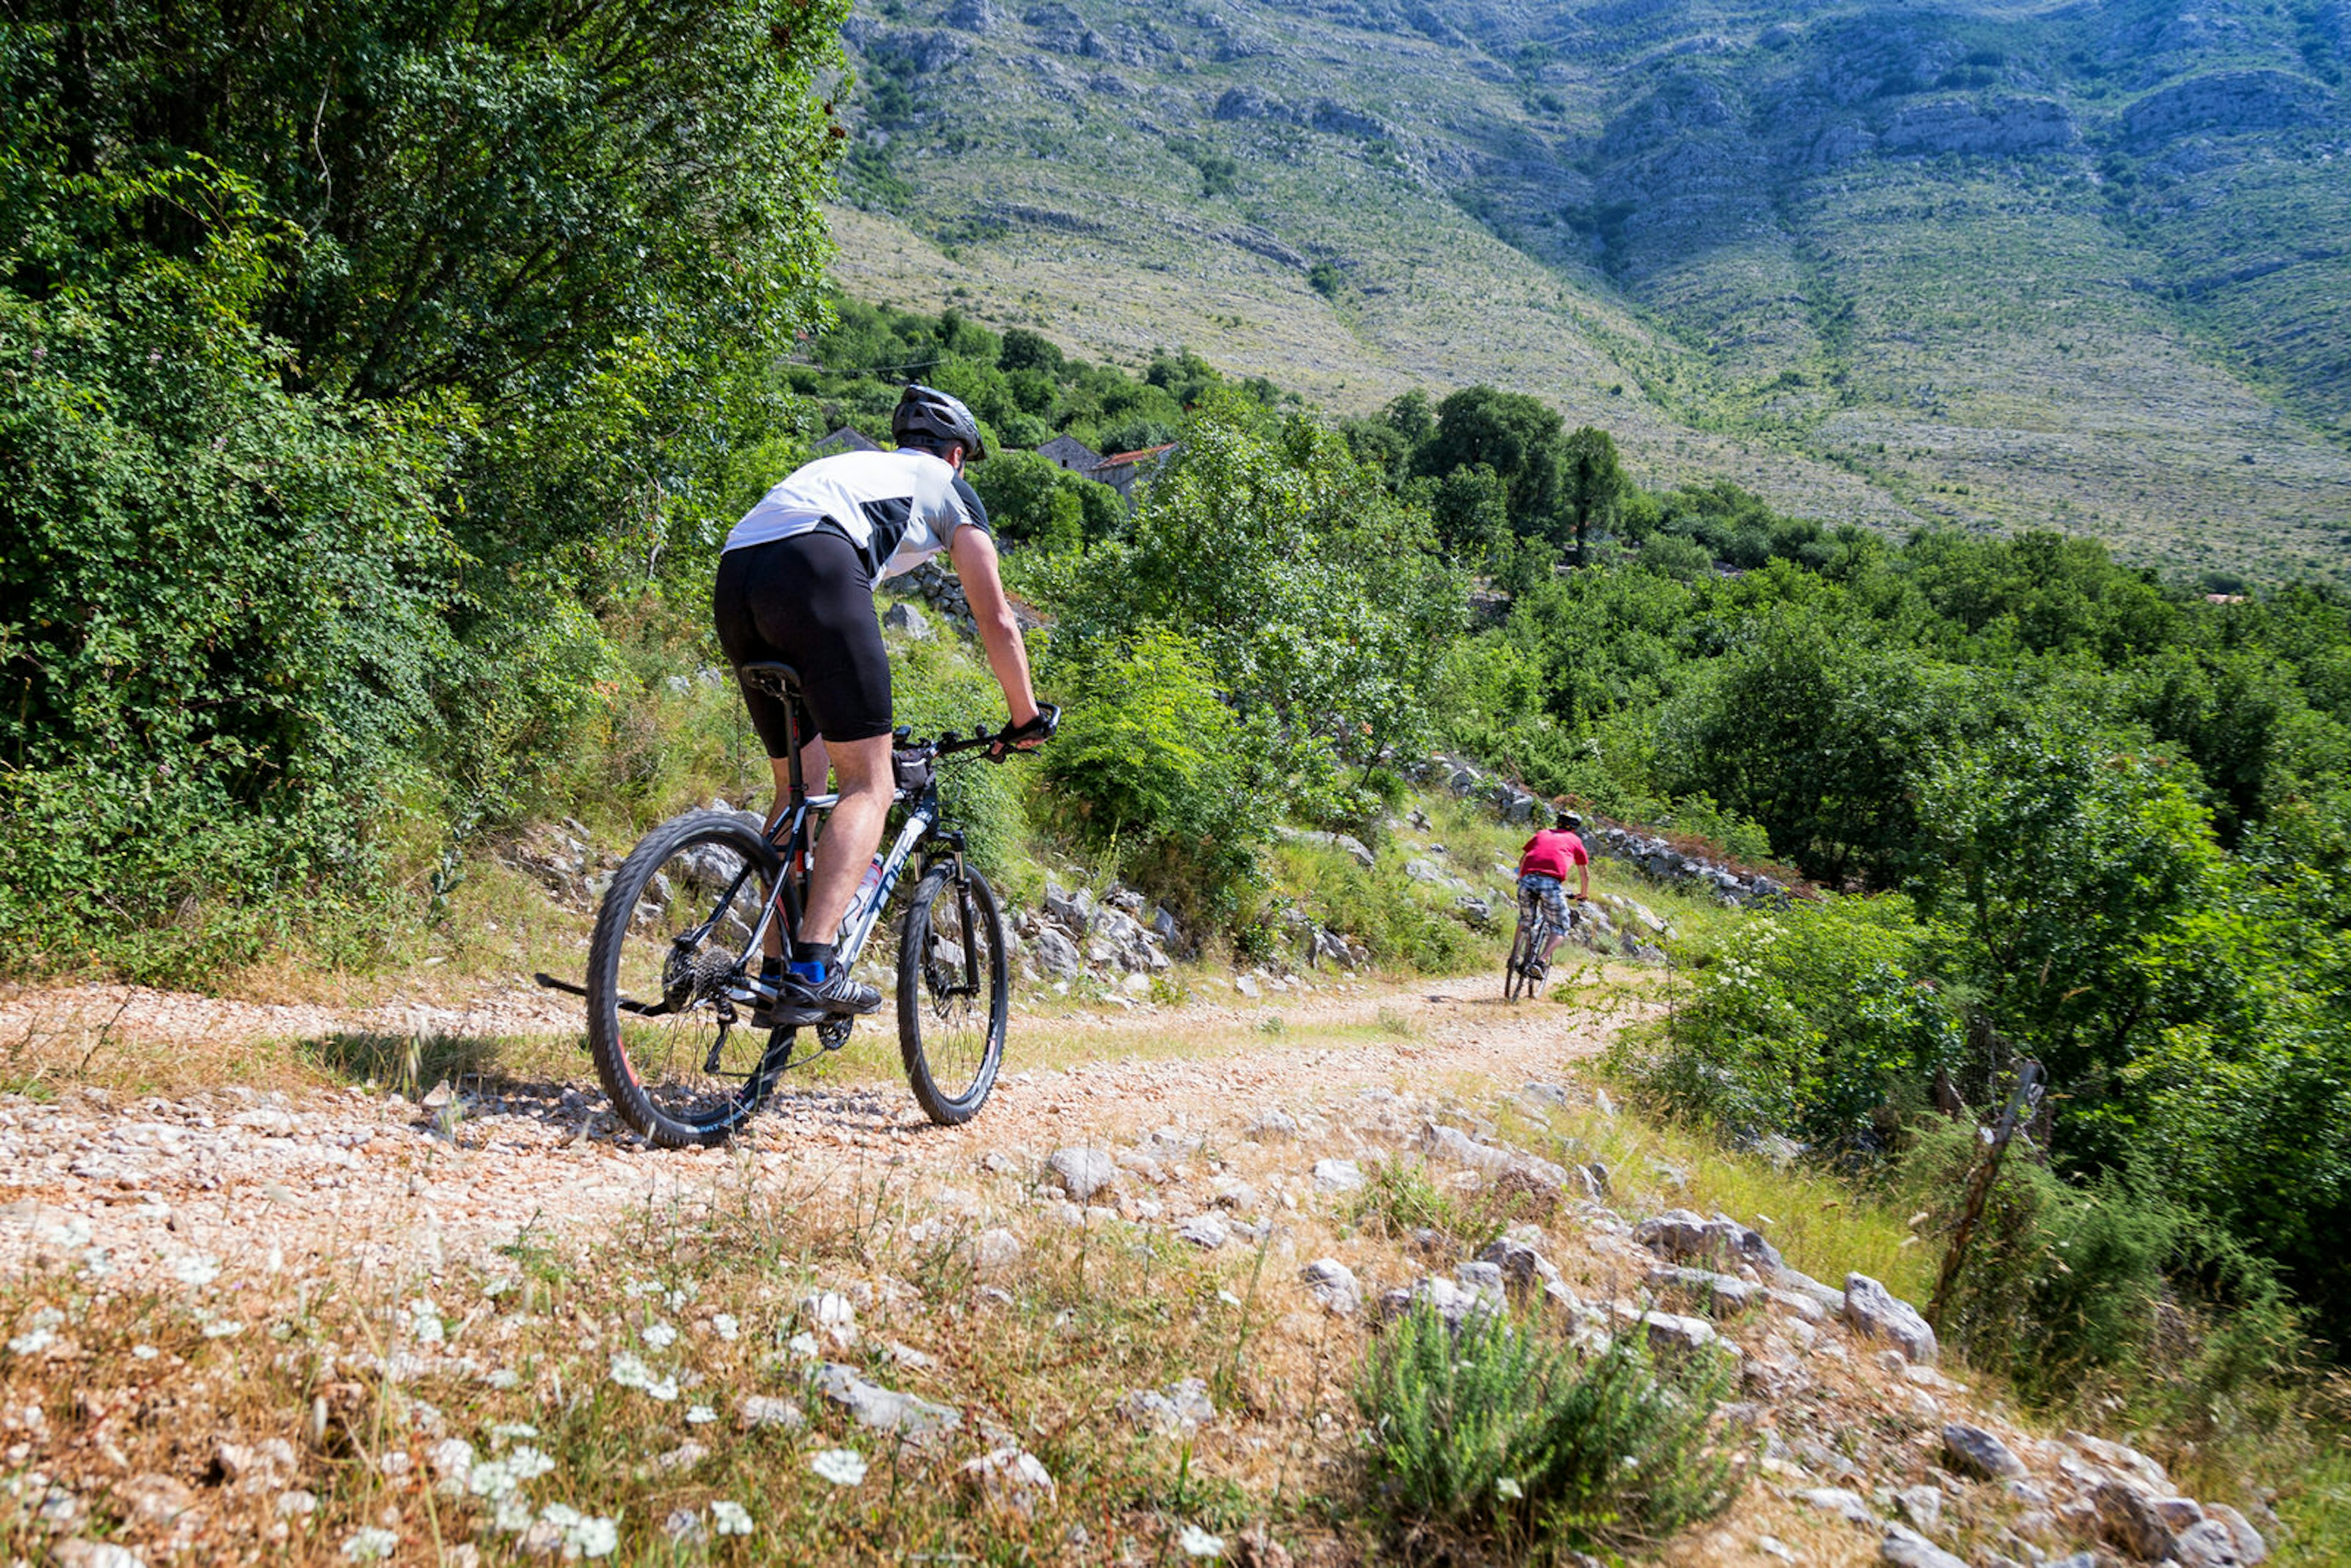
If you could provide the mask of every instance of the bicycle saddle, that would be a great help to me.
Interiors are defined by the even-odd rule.
[[[738,677],[746,685],[783,701],[790,701],[799,695],[801,679],[794,667],[779,662],[761,661],[744,664],[737,667]]]

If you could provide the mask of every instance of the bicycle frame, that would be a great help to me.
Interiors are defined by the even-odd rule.
[[[837,940],[837,962],[844,967],[854,966],[917,847],[938,828],[940,810],[934,784],[914,797],[907,819],[883,860],[880,879],[857,890]],[[786,921],[786,937],[796,937],[801,916],[801,887],[810,850],[807,833],[813,818],[838,803],[838,795],[807,796],[795,791],[795,799],[768,834],[784,860],[785,872],[773,896],[764,903],[745,955],[759,949],[780,911]],[[736,890],[730,889],[721,906],[730,905]],[[904,790],[893,799],[908,799]]]
[[[963,836],[953,829],[942,830],[934,764],[943,756],[993,744],[976,730],[967,739],[950,733],[902,752],[893,744],[893,802],[909,806],[907,818],[883,860],[878,881],[857,890],[836,939],[837,962],[845,967],[854,966],[912,857],[925,839],[935,837],[956,856],[958,887],[962,883]],[[752,663],[740,667],[742,676],[768,685],[784,707],[788,746],[789,802],[767,833],[781,857],[783,869],[775,894],[765,902],[740,963],[747,967],[780,913],[787,940],[797,939],[803,916],[803,892],[810,850],[810,831],[816,818],[838,804],[838,794],[809,795],[802,769],[797,708],[798,675],[788,665]],[[920,764],[919,781],[910,788],[898,768],[906,757]],[[730,907],[740,888],[739,881],[721,900],[719,910]],[[911,732],[903,728],[893,733],[893,742],[906,742]],[[966,921],[966,946],[972,942]]]

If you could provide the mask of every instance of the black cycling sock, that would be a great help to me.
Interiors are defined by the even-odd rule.
[[[829,943],[819,944],[800,942],[794,944],[793,956],[789,967],[793,975],[815,984],[822,984],[828,977],[836,956],[836,944]]]

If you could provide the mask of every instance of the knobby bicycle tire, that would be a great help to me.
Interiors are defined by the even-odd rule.
[[[622,862],[602,899],[591,938],[587,980],[589,1039],[600,1081],[620,1118],[654,1146],[715,1145],[725,1142],[768,1098],[781,1068],[777,1038],[739,1019],[723,1029],[716,998],[742,971],[751,931],[781,869],[776,851],[749,818],[702,810],[671,820],[650,831]],[[627,1010],[624,1000],[655,1011]]]
[[[1532,925],[1522,916],[1517,923],[1511,952],[1506,961],[1505,1000],[1510,1001],[1534,993],[1534,981],[1525,973],[1524,966],[1532,956],[1535,945]]]
[[[922,874],[901,920],[897,998],[902,1058],[914,1095],[933,1122],[949,1126],[967,1122],[983,1107],[998,1074],[1005,1043],[1008,1006],[1008,965],[998,906],[989,884],[977,870],[943,861]]]

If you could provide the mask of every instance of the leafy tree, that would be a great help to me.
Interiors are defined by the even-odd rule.
[[[1532,396],[1479,387],[1451,393],[1437,407],[1436,430],[1420,450],[1416,464],[1418,472],[1437,478],[1459,467],[1484,464],[1500,477],[1505,488],[1511,522],[1517,531],[1560,538],[1563,497],[1562,417]]]
[[[1919,878],[1928,909],[1948,931],[1955,966],[1979,988],[1987,1015],[2001,1030],[2041,1054],[2056,1085],[2070,1097],[2074,1157],[2093,1166],[2119,1163],[2137,1112],[2120,1077],[2159,1031],[2161,995],[2156,949],[2215,891],[2220,860],[2207,816],[2174,767],[2130,737],[2088,727],[2076,715],[2052,716],[1931,758],[1919,789],[1920,829],[1936,873]]]
[[[1106,538],[1125,522],[1125,509],[1115,492],[1104,484],[1065,471],[1049,460],[1026,451],[1001,451],[967,469],[970,482],[988,510],[992,526],[1002,538],[1054,551],[1072,549],[1087,542]]]
[[[162,201],[210,214],[210,245],[188,264],[135,246],[98,256],[49,250],[74,243],[74,227],[22,230],[14,270],[77,274],[44,301],[0,287],[0,668],[12,698],[0,716],[0,852],[12,868],[0,894],[0,934],[37,962],[73,962],[95,934],[131,925],[146,972],[174,978],[247,957],[268,923],[266,895],[362,867],[375,781],[402,770],[435,716],[434,691],[458,658],[447,618],[457,603],[461,556],[432,505],[448,450],[419,411],[287,392],[286,358],[246,319],[255,298],[272,284],[269,252],[283,237],[246,184],[214,172],[143,181],[98,176],[81,187],[81,219],[109,202],[123,218]]]
[[[14,952],[102,930],[136,931],[142,973],[248,954],[296,891],[311,908],[361,895],[396,799],[435,800],[460,824],[510,809],[535,767],[594,706],[610,657],[585,605],[696,574],[716,547],[714,520],[740,506],[738,453],[792,420],[786,384],[769,373],[772,345],[817,322],[823,193],[836,131],[814,78],[837,61],[838,6],[532,0],[491,10],[333,3],[279,12],[215,5],[83,6],[30,0],[0,38],[0,340],[20,366],[0,398],[0,578],[7,582],[0,664],[13,703],[0,838],[42,900],[0,904]]]
[[[1035,371],[1057,377],[1064,367],[1064,357],[1059,347],[1041,335],[1027,328],[1014,327],[1008,329],[1002,337],[998,361],[999,367],[1008,372]]]
[[[1580,569],[1587,564],[1587,538],[1594,525],[1605,527],[1614,517],[1626,486],[1613,438],[1604,430],[1583,425],[1566,438],[1562,466],[1564,500],[1573,532],[1573,564]]]
[[[1879,888],[1897,883],[1909,871],[1917,849],[1917,800],[1921,769],[1959,736],[1981,697],[1963,678],[1889,649],[1857,646],[1828,622],[1784,612],[1760,627],[1720,664],[1713,680],[1696,683],[1660,718],[1662,781],[1672,795],[1703,792],[1763,826],[1772,844],[1812,876],[1835,886],[1854,877]]]
[[[1500,551],[1506,550],[1511,538],[1507,510],[1507,489],[1499,476],[1487,465],[1458,466],[1437,481],[1428,504],[1439,541],[1452,560],[1472,570],[1482,568]]]
[[[1067,717],[1044,763],[1064,825],[1091,841],[1117,848],[1123,873],[1186,910],[1214,917],[1230,917],[1256,873],[1257,852],[1270,840],[1272,821],[1260,807],[1265,793],[1280,786],[1262,735],[1253,735],[1220,699],[1200,649],[1165,627],[1144,627],[1129,639],[1056,648],[1047,673],[1065,704]]]
[[[1272,737],[1294,800],[1328,802],[1334,760],[1369,761],[1384,747],[1417,745],[1426,729],[1426,692],[1443,642],[1461,625],[1464,583],[1439,560],[1426,514],[1396,502],[1374,476],[1355,464],[1333,432],[1302,418],[1278,419],[1239,394],[1216,392],[1187,421],[1179,452],[1154,480],[1127,535],[1093,548],[1040,586],[1060,617],[1054,646],[1081,659],[1086,649],[1121,643],[1156,625],[1191,640],[1241,720]]]
[[[1437,417],[1430,401],[1426,393],[1416,389],[1401,394],[1387,404],[1380,415],[1381,419],[1398,433],[1415,451],[1425,444],[1437,434]]]

